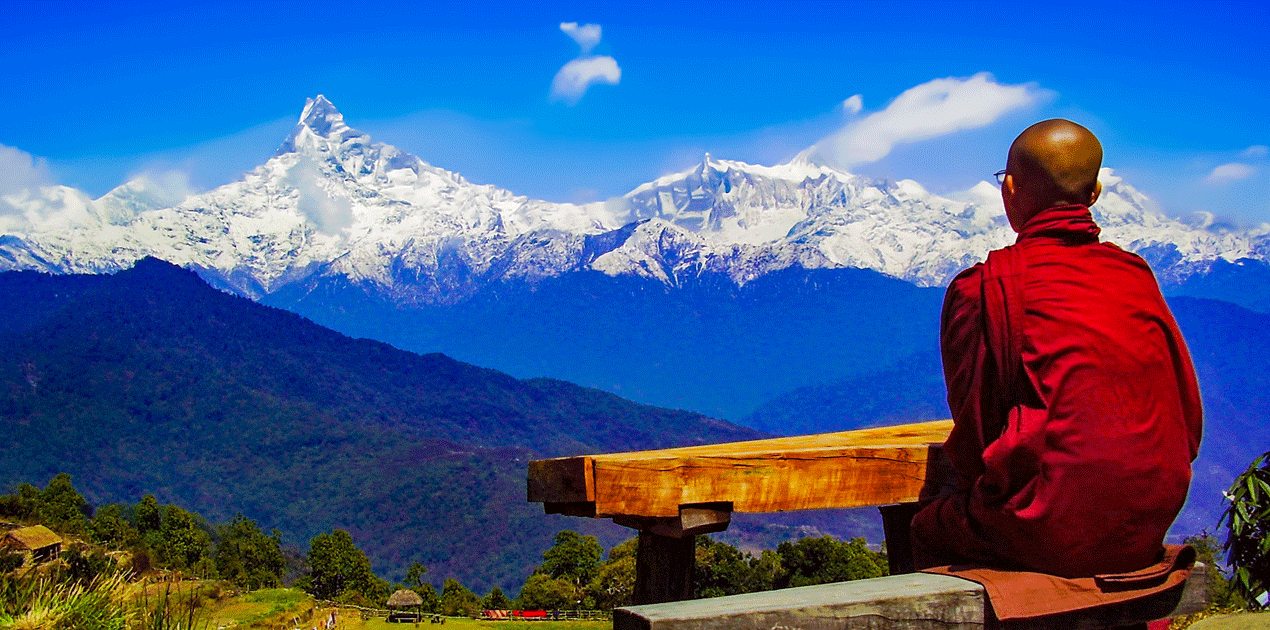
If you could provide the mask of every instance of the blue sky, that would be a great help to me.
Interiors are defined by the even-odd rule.
[[[243,3],[39,3],[10,0],[0,7],[6,43],[0,50],[0,195],[36,184],[61,183],[99,195],[140,172],[162,173],[196,191],[220,185],[268,158],[295,122],[306,97],[324,93],[356,128],[470,178],[543,199],[585,201],[617,195],[662,174],[691,167],[706,153],[765,165],[785,161],[810,145],[855,173],[917,180],[938,193],[965,189],[1002,167],[1010,139],[1031,122],[1060,115],[1089,126],[1104,142],[1107,164],[1175,216],[1206,210],[1238,225],[1270,220],[1270,65],[1265,60],[1270,28],[1270,3],[1061,3],[856,2],[514,3]]]

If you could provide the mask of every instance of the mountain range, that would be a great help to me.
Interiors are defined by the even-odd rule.
[[[962,193],[936,195],[915,182],[872,179],[803,158],[771,167],[706,157],[696,167],[651,181],[618,198],[583,205],[533,200],[490,185],[472,182],[350,128],[333,105],[321,96],[308,100],[298,122],[272,158],[234,182],[190,197],[175,196],[148,178],[135,179],[97,199],[68,187],[45,187],[1,198],[0,203],[18,211],[0,217],[0,269],[64,274],[118,272],[151,255],[193,271],[214,287],[296,313],[345,335],[373,339],[425,356],[441,353],[525,384],[558,383],[533,377],[552,377],[661,407],[685,409],[776,433],[837,430],[945,416],[937,362],[933,358],[944,282],[1012,238],[996,188],[983,182]],[[1268,367],[1250,347],[1270,330],[1270,225],[1241,230],[1216,225],[1209,216],[1172,219],[1109,168],[1101,171],[1104,193],[1093,211],[1105,237],[1151,262],[1192,346],[1204,393],[1209,426],[1193,498],[1175,532],[1185,534],[1215,526],[1222,484],[1270,443],[1260,418],[1270,407],[1257,388]],[[522,432],[514,447],[537,453],[569,451],[568,432]],[[643,448],[616,436],[608,442],[580,438],[572,447]]]
[[[333,104],[320,95],[308,101],[296,125],[272,158],[233,183],[179,200],[143,176],[94,199],[67,187],[46,187],[3,198],[25,218],[9,225],[0,241],[0,268],[90,273],[122,269],[148,255],[194,269],[214,284],[257,299],[284,289],[302,291],[333,283],[350,285],[372,297],[401,305],[456,303],[497,282],[541,280],[581,270],[654,279],[672,288],[702,275],[720,274],[739,286],[782,269],[868,269],[922,286],[937,286],[1012,238],[996,188],[984,182],[960,194],[936,196],[914,181],[873,180],[803,158],[771,167],[706,157],[694,169],[661,177],[607,202],[576,204],[533,200],[490,185],[478,185],[349,127]],[[1266,261],[1270,255],[1270,225],[1248,230],[1217,229],[1209,217],[1188,223],[1166,217],[1147,198],[1107,168],[1103,170],[1104,195],[1093,211],[1107,238],[1143,255],[1170,286],[1207,274],[1215,262]]]

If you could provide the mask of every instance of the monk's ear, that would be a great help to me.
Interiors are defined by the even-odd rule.
[[[1016,187],[1013,175],[1007,173],[1004,177],[1001,187],[1001,191],[1003,200],[1008,205],[1016,193]]]
[[[1099,198],[1102,191],[1102,185],[1100,181],[1096,181],[1095,186],[1088,202],[1087,206],[1093,206]]]
[[[1018,192],[1013,175],[1006,174],[1001,187],[1001,192],[1003,203],[1008,221],[1014,231],[1017,232],[1021,229],[1027,218],[1018,198]]]

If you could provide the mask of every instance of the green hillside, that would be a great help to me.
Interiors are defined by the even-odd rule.
[[[90,503],[135,502],[145,493],[194,509],[214,522],[225,522],[238,512],[282,533],[286,542],[303,548],[311,536],[337,528],[349,531],[382,576],[398,580],[412,561],[424,562],[437,580],[451,575],[477,590],[518,588],[557,530],[572,528],[598,534],[610,545],[625,533],[609,524],[543,516],[540,507],[524,502],[524,468],[528,459],[581,453],[656,448],[759,437],[754,431],[696,414],[635,404],[613,395],[549,379],[520,380],[435,354],[415,355],[378,342],[350,339],[292,314],[213,290],[192,273],[149,258],[114,276],[49,276],[28,272],[0,273],[6,307],[0,314],[0,459],[0,484],[42,483],[58,472],[70,472]]]

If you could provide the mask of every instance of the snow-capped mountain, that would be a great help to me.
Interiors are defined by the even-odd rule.
[[[492,282],[513,279],[536,280],[582,269],[655,278],[671,286],[698,274],[723,273],[739,285],[785,267],[871,269],[924,286],[938,285],[1012,239],[996,188],[984,182],[961,195],[933,195],[915,182],[874,180],[802,159],[770,168],[707,157],[692,170],[659,178],[611,201],[579,205],[533,200],[490,185],[478,185],[350,128],[327,98],[309,99],[295,128],[271,159],[231,184],[180,200],[145,178],[132,181],[95,200],[69,187],[47,187],[2,198],[15,211],[0,217],[0,268],[60,272],[111,272],[149,254],[196,270],[223,286],[257,298],[291,284],[337,278],[399,303],[454,302]],[[1169,219],[1153,207],[1149,200],[1107,169],[1103,172],[1104,194],[1094,211],[1107,239],[1145,255],[1167,281],[1203,273],[1214,260],[1270,257],[1270,225],[1253,231],[1218,231]]]

